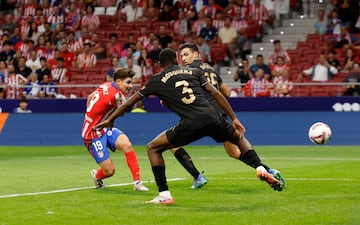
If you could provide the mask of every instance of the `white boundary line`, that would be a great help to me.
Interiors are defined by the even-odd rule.
[[[84,187],[76,188],[64,189],[48,191],[41,192],[21,193],[18,194],[0,195],[0,199],[6,198],[21,197],[26,196],[41,195],[59,193],[69,192],[76,191],[92,189],[96,188],[93,186],[90,187]],[[360,179],[348,178],[286,178],[287,181],[357,181]],[[255,180],[258,178],[212,178],[206,177],[210,180]],[[106,185],[106,187],[115,187],[133,185],[132,181],[131,183],[126,183],[114,184]],[[171,178],[173,179],[168,179],[168,181],[173,181],[186,180],[186,178]],[[152,180],[150,181],[147,182],[153,183],[154,181]]]
[[[25,196],[42,195],[49,194],[60,193],[76,191],[92,189],[95,189],[94,185],[90,187],[84,187],[76,188],[64,189],[48,191],[40,192],[21,193],[17,194],[2,195],[2,197],[0,194],[0,199],[5,198],[21,197]],[[114,184],[106,185],[106,187],[113,187],[124,186],[133,185],[134,183],[132,182],[130,183],[126,183]],[[187,178],[174,178],[170,179],[167,179],[167,181],[175,181],[184,180]],[[155,181],[149,181],[151,183]]]

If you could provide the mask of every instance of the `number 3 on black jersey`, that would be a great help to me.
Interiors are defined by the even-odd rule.
[[[175,87],[179,87],[183,86],[182,89],[182,94],[187,94],[188,96],[181,98],[182,102],[186,104],[190,104],[194,102],[196,98],[196,96],[194,94],[192,89],[190,88],[189,87],[189,83],[187,81],[183,80],[175,83]]]

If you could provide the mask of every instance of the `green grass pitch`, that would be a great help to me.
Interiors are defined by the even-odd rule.
[[[106,188],[101,190],[94,189],[90,174],[90,169],[97,168],[96,164],[83,146],[43,147],[0,147],[0,225],[50,225],[55,224],[78,225],[116,225],[121,224],[130,225],[134,224],[155,225],[169,224],[176,225],[230,225],[234,224],[257,225],[360,225],[360,153],[359,146],[312,146],[256,146],[256,150],[264,163],[281,171],[287,182],[287,188],[281,192],[275,192],[266,183],[256,179],[255,171],[241,162],[228,157],[221,146],[188,146],[187,149],[199,169],[204,171],[209,183],[200,190],[191,190],[192,179],[169,152],[164,152],[170,189],[175,201],[174,206],[143,204],[158,194],[144,146],[135,146],[140,164],[142,180],[150,188],[149,192],[133,192],[132,180],[122,152],[110,153],[117,169],[114,177],[104,180]]]

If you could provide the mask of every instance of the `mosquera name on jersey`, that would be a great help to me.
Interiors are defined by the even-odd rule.
[[[92,93],[92,97],[89,102],[87,106],[84,120],[81,134],[84,140],[91,140],[97,138],[101,136],[105,133],[106,128],[99,130],[94,130],[92,129],[95,125],[104,120],[117,108],[126,100],[125,96],[123,94],[116,86],[113,82],[109,82],[101,85]]]
[[[177,70],[165,73],[161,80],[164,83],[166,83],[168,79],[172,77],[173,76],[181,74],[187,74],[192,75],[192,71],[190,70],[184,69],[180,69],[178,70]]]

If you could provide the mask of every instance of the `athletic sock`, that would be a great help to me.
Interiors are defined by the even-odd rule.
[[[192,175],[194,179],[197,179],[200,173],[197,169],[193,163],[191,158],[187,152],[186,152],[184,148],[180,148],[175,152],[175,156],[176,158],[185,169]]]
[[[132,151],[125,153],[126,160],[128,167],[130,170],[134,181],[136,181],[140,180],[140,171],[138,162],[137,157],[135,151]]]
[[[159,192],[167,191],[169,190],[166,179],[165,170],[165,166],[153,166],[152,169],[158,189]]]
[[[99,168],[97,171],[97,173],[95,175],[96,179],[101,180],[106,178],[106,177],[102,169],[103,168]]]
[[[252,149],[244,153],[241,153],[239,160],[256,169],[257,167],[262,166],[268,171],[270,168],[264,164],[263,164],[255,151],[255,150]]]

